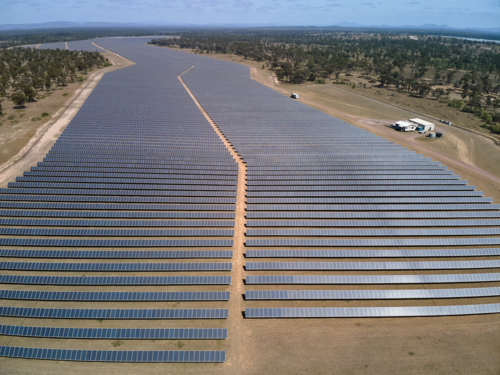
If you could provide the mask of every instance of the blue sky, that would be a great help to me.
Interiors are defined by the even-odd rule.
[[[193,24],[265,24],[288,25],[330,25],[342,22],[354,22],[361,25],[421,25],[426,23],[445,24],[452,27],[500,27],[500,0],[389,0],[385,1],[361,0],[173,0],[0,0],[0,24],[35,23],[57,21],[88,22],[148,22],[174,24],[184,23]]]

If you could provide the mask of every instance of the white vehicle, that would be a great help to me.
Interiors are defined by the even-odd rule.
[[[422,130],[418,132],[421,134],[425,134],[427,132],[423,130]]]
[[[295,93],[292,93],[291,96],[291,98],[295,99],[299,99],[299,95]]]

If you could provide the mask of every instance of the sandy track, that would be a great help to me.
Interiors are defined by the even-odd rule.
[[[238,164],[239,169],[238,173],[238,177],[235,218],[232,269],[231,275],[232,279],[232,283],[229,290],[231,295],[229,302],[229,315],[227,320],[228,330],[231,336],[230,339],[233,344],[228,348],[226,358],[226,364],[238,373],[243,370],[242,366],[246,363],[245,352],[241,343],[246,339],[242,336],[245,332],[242,312],[245,308],[244,301],[242,296],[245,292],[243,281],[245,277],[243,268],[244,264],[244,254],[245,228],[246,220],[245,215],[246,203],[245,199],[246,191],[246,165],[227,139],[215,123],[197,100],[186,84],[182,80],[181,76],[194,67],[194,65],[179,75],[178,78],[184,87],[231,154]]]

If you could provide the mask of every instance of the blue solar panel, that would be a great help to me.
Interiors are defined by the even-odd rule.
[[[37,348],[0,346],[0,357],[36,359],[64,361],[93,362],[197,362],[225,362],[225,351],[114,351],[92,350],[57,349]]]
[[[228,309],[70,309],[48,308],[5,307],[0,307],[0,316],[37,318],[54,319],[92,319],[115,320],[138,320],[177,319],[181,320],[186,319],[228,319]]]

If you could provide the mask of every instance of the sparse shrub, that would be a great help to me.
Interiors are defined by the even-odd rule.
[[[35,117],[31,118],[31,121],[36,122],[34,121],[39,121],[43,118],[39,117]]]
[[[48,117],[49,115],[49,113],[45,112],[41,114],[41,117]]]
[[[13,119],[14,121],[15,117],[14,115],[11,115],[7,117],[7,119],[12,121]]]
[[[64,93],[64,94],[61,95],[63,96],[68,96],[69,94],[68,93]]]

